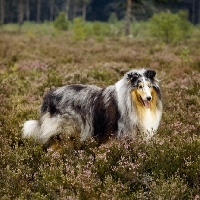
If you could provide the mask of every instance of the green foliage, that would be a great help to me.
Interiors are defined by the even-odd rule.
[[[118,18],[115,12],[112,12],[110,15],[109,20],[108,18],[108,22],[111,24],[114,24],[118,22]]]
[[[152,182],[150,186],[150,195],[151,199],[168,199],[172,200],[179,199],[188,199],[190,196],[190,191],[188,191],[187,184],[178,176],[173,177],[173,176],[168,179],[167,180],[162,177],[160,179],[156,179],[158,180]]]
[[[102,34],[102,29],[101,22],[94,22],[93,27],[93,29],[94,35],[99,36]]]
[[[61,30],[65,31],[68,30],[68,20],[67,20],[64,12],[60,12],[58,16],[56,18],[54,22],[54,26],[57,30]]]
[[[178,12],[180,13],[175,14],[168,12],[161,12],[158,14],[154,14],[150,20],[150,31],[151,35],[159,39],[164,42],[169,43],[174,43],[179,41],[188,36],[189,36],[191,29],[191,25],[187,19],[187,13],[183,11]]]
[[[107,23],[99,22],[97,21],[92,23],[86,22],[88,23],[83,23],[81,18],[75,18],[74,21],[73,32],[72,39],[75,41],[79,41],[85,39],[91,38],[92,37],[99,41],[102,41],[103,39],[103,38],[111,36],[114,34],[114,29],[112,34],[111,26]]]
[[[95,36],[101,36],[103,37],[110,36],[110,26],[108,24],[99,22],[94,22],[93,27],[93,31]]]
[[[183,62],[191,62],[191,59],[189,55],[190,53],[189,49],[185,47],[182,51],[181,50],[180,56]]]
[[[107,71],[96,68],[95,68],[89,72],[88,75],[89,76],[93,77],[93,78],[98,80],[105,81],[109,79],[110,77],[109,73],[107,73]]]
[[[73,32],[72,39],[75,41],[77,41],[85,39],[85,35],[84,24],[82,21],[82,18],[75,18],[73,22],[74,24],[73,28]]]

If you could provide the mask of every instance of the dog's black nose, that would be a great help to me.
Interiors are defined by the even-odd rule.
[[[151,97],[147,97],[147,101],[151,101],[152,98]]]

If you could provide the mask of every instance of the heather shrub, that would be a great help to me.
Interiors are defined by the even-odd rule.
[[[96,42],[95,38],[87,41],[73,42],[68,32],[61,32],[56,37],[46,34],[42,25],[35,31],[33,25],[25,23],[24,32],[22,27],[22,32],[16,32],[14,26],[6,25],[6,30],[1,32],[0,44],[0,105],[0,154],[1,158],[0,167],[0,199],[7,199],[136,199],[194,199],[200,196],[200,141],[199,137],[200,129],[199,119],[200,95],[199,53],[198,37],[188,38],[178,45],[154,44],[140,38],[107,38],[102,42]],[[81,142],[78,138],[69,138],[62,136],[61,147],[60,151],[44,150],[40,143],[31,139],[25,139],[21,137],[21,131],[24,121],[31,119],[37,119],[43,96],[49,89],[67,84],[93,84],[104,87],[115,83],[131,68],[142,68],[142,66],[156,70],[162,91],[163,99],[163,115],[159,129],[155,136],[148,142],[141,139],[139,133],[135,131],[133,139],[128,136],[114,140],[99,146],[98,141],[91,139]],[[80,26],[85,30],[85,26],[91,30],[91,37],[95,37],[93,31],[93,23],[88,23]],[[102,29],[103,24],[98,24],[96,31],[97,35],[106,35]],[[142,24],[134,34],[139,36],[140,28],[145,31],[145,24]],[[34,35],[26,34],[29,26]],[[199,35],[198,28],[195,33]]]
[[[67,21],[66,16],[64,12],[60,12],[58,16],[56,18],[54,22],[54,27],[58,30],[64,30],[62,31],[68,30],[68,19]]]
[[[171,178],[167,179],[167,180],[161,177],[160,179],[156,180],[151,183],[150,188],[149,199],[171,199],[169,200],[176,199],[186,199],[191,198],[191,191],[188,191],[187,184],[178,176],[173,177],[173,175]]]
[[[193,175],[191,174],[196,174],[195,181],[193,180],[192,182],[193,186],[198,187],[200,179],[199,168],[197,166],[199,162],[199,158],[198,153],[194,149],[198,150],[200,148],[200,144],[195,140],[183,137],[179,135],[180,136],[171,137],[172,141],[170,141],[170,138],[166,138],[161,141],[157,141],[153,143],[153,147],[148,149],[150,151],[148,152],[150,156],[147,157],[146,164],[145,164],[147,168],[146,169],[147,171],[151,171],[155,178],[157,178],[161,176],[163,171],[165,172],[165,178],[167,178],[171,177],[175,174],[177,174],[181,176],[184,180],[189,181]],[[188,167],[193,170],[188,171]],[[152,160],[156,160],[156,162],[152,162]],[[190,164],[191,168],[187,165]],[[182,138],[181,142],[179,139]],[[195,162],[195,166],[194,168],[194,164]]]
[[[111,76],[112,72],[108,69],[103,69],[99,67],[95,67],[95,68],[89,71],[87,75],[89,77],[91,77],[96,80],[105,82],[105,83],[109,85],[109,84],[113,84],[114,82],[114,76],[112,79]]]
[[[188,36],[191,30],[191,25],[187,19],[187,13],[183,11],[178,12],[180,13],[174,14],[170,12],[161,12],[157,14],[154,14],[150,20],[150,34],[155,37],[159,39],[164,42],[169,43],[174,43],[179,41]]]

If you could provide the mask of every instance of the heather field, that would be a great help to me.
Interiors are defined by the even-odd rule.
[[[175,43],[165,43],[150,36],[148,29],[143,23],[133,27],[132,37],[125,37],[119,31],[108,36],[102,34],[88,35],[80,38],[81,32],[71,30],[64,32],[55,31],[52,26],[43,24],[39,25],[32,25],[26,24],[20,29],[14,26],[5,26],[0,28],[0,133],[0,199],[53,199],[84,199],[118,199],[157,199],[161,200],[170,199],[200,199],[200,31],[199,27],[194,27],[191,35]],[[22,124],[29,119],[37,119],[43,96],[49,89],[67,84],[77,83],[98,85],[103,87],[114,83],[122,77],[124,73],[133,68],[150,68],[156,70],[163,94],[163,115],[159,129],[154,138],[148,143],[142,140],[139,136],[132,139],[126,137],[100,146],[92,139],[82,143],[78,141],[70,142],[64,137],[61,146],[62,151],[43,151],[42,145],[31,139],[22,139],[21,134]]]

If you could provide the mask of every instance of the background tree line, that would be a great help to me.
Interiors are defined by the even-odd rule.
[[[107,21],[109,17],[112,13],[116,13],[118,19],[126,19],[126,23],[129,23],[129,20],[133,19],[138,20],[144,20],[149,18],[153,13],[161,10],[168,9],[175,11],[182,9],[188,10],[189,16],[190,21],[195,24],[200,22],[200,0],[134,0],[93,0],[0,0],[0,14],[1,24],[8,23],[18,23],[20,26],[25,21],[33,21],[39,23],[45,21],[53,21],[56,17],[61,11],[66,13],[66,19],[72,20],[78,16],[81,16],[83,20],[96,21],[94,20],[103,21]]]

